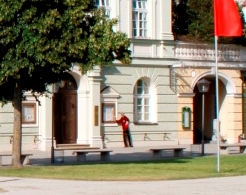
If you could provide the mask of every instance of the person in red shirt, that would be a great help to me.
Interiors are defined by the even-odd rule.
[[[125,116],[124,113],[121,113],[121,118],[118,120],[115,119],[115,121],[119,124],[121,124],[123,132],[123,138],[125,147],[133,147],[130,136],[129,127],[129,122],[130,122],[128,117]]]

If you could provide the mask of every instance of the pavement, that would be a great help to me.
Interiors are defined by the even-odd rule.
[[[143,195],[148,194],[183,195],[202,195],[206,194],[221,195],[231,194],[236,195],[241,195],[246,193],[246,176],[198,179],[184,180],[160,181],[146,181],[142,182],[128,181],[78,181],[64,180],[42,179],[21,178],[15,177],[1,177],[1,168],[0,171],[0,194],[25,195],[39,194],[52,195],[82,194],[89,195]],[[117,147],[119,148],[109,148],[113,150],[111,157],[111,161],[137,161],[153,159],[152,153],[149,150],[150,147],[143,147],[123,148]],[[32,151],[33,155],[30,159],[30,166],[37,165],[44,165],[51,164],[50,156],[50,152],[39,151]],[[200,146],[189,145],[185,145],[186,149],[184,152],[184,156],[197,156],[200,152]],[[76,161],[76,156],[70,151],[66,151],[64,154],[64,164],[74,162]],[[205,155],[214,155],[216,151],[215,147],[212,145],[207,145],[205,148]],[[88,157],[88,161],[99,161],[99,155],[94,154],[90,154]],[[173,156],[173,152],[167,151],[163,155],[168,158]],[[10,163],[10,159],[3,160],[4,167]],[[55,160],[59,159],[59,153],[55,154]],[[56,163],[60,163],[58,160]]]
[[[0,177],[0,193],[15,195],[33,195],[31,194],[40,195],[67,195],[72,194],[95,195],[148,195],[152,194],[159,195],[204,195],[208,194],[213,195],[243,195],[246,191],[245,187],[246,181],[246,176],[240,176],[236,177],[211,178],[205,179],[185,180],[163,181],[134,182],[122,181],[113,182],[105,181],[72,181],[60,180],[40,179]]]

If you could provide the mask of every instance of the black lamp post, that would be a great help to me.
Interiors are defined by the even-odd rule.
[[[54,85],[53,83],[53,87],[52,102],[52,122],[51,137],[51,162],[53,165],[55,161],[54,152],[54,117],[55,115],[54,110],[55,112],[54,105],[54,99],[55,93],[57,93],[59,89],[59,83],[57,84],[56,82]]]
[[[202,79],[198,81],[197,84],[198,89],[201,94],[202,92],[202,152],[201,150],[202,154],[200,155],[204,156],[204,93],[208,92],[209,88],[210,82],[204,79]]]
[[[54,113],[54,95],[53,93],[52,100],[52,127],[51,131],[52,129],[51,142],[51,163],[54,164],[54,118],[53,118],[55,114]]]

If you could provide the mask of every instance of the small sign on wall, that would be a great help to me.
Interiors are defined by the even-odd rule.
[[[23,102],[22,105],[22,124],[35,124],[36,122],[36,102],[31,103],[29,102],[30,103]]]
[[[99,125],[98,122],[99,112],[98,114],[99,108],[98,106],[94,106],[94,126],[98,126]]]
[[[116,114],[115,111],[115,103],[102,103],[102,123],[115,123],[115,119],[114,118]]]
[[[183,129],[190,129],[191,127],[191,109],[188,107],[183,107],[182,110],[182,125]]]

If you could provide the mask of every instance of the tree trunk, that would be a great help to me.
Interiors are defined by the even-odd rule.
[[[18,167],[22,167],[21,157],[21,153],[22,135],[22,89],[21,87],[17,82],[14,91],[14,98],[13,102],[14,110],[14,125],[13,138],[12,157],[12,166],[18,168]]]

